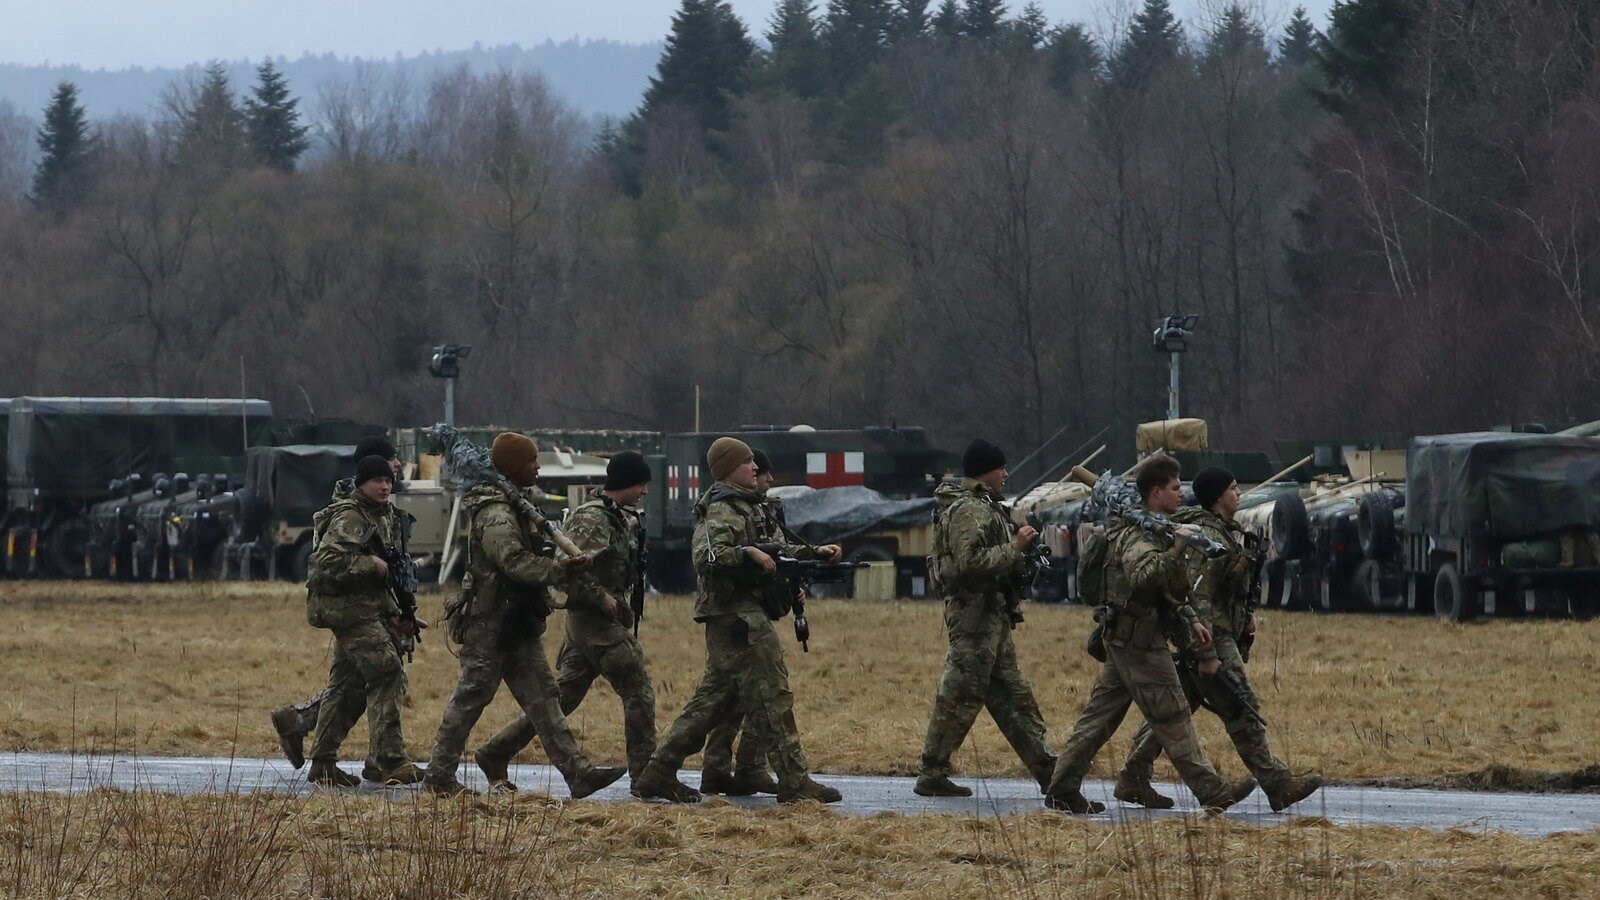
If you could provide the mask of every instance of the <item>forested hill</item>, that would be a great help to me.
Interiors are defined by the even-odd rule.
[[[401,71],[419,86],[440,72],[464,65],[476,73],[501,69],[542,74],[566,103],[585,115],[623,117],[635,110],[661,52],[661,43],[645,44],[571,40],[524,47],[515,45],[437,51],[420,55],[367,60],[324,54],[274,60],[294,88],[305,96],[308,111],[314,115],[319,87],[339,83],[384,80]],[[203,71],[204,60],[184,69],[144,68],[87,70],[73,65],[25,66],[0,63],[0,98],[34,116],[44,107],[57,83],[70,80],[80,88],[82,102],[95,120],[122,114],[148,115],[159,106],[162,93],[176,80],[197,80]],[[225,61],[225,70],[236,83],[248,83],[261,60]]]
[[[1166,408],[1166,357],[1150,341],[1160,316],[1201,316],[1183,361],[1183,412],[1209,418],[1218,446],[1264,446],[1275,437],[1429,433],[1520,421],[1595,419],[1600,357],[1600,6],[1530,0],[1347,0],[1320,27],[1302,14],[1272,28],[1240,3],[1180,22],[1164,0],[1147,0],[1127,19],[1091,29],[996,0],[779,0],[766,23],[741,22],[724,0],[683,0],[638,111],[594,140],[586,117],[537,75],[446,69],[418,84],[385,77],[335,95],[311,121],[295,106],[312,88],[268,67],[240,78],[216,68],[145,115],[96,123],[70,83],[52,95],[41,161],[22,167],[7,149],[32,140],[0,115],[0,393],[234,395],[241,385],[287,410],[414,424],[436,419],[442,390],[424,367],[434,342],[471,344],[457,395],[463,421],[680,430],[765,422],[925,424],[948,447],[985,433],[1020,454],[1064,425],[1085,436],[1108,424],[1120,441]]]

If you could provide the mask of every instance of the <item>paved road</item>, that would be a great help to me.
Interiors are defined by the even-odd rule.
[[[1522,794],[1330,786],[1295,808],[1294,814],[1322,816],[1337,824],[1378,824],[1436,829],[1498,830],[1536,838],[1558,832],[1600,830],[1600,794]],[[178,794],[271,792],[309,795],[313,789],[283,760],[168,757],[69,756],[64,754],[0,753],[0,792],[30,791],[81,792],[103,787],[154,790]],[[974,798],[929,799],[915,796],[908,777],[819,775],[819,779],[840,789],[846,799],[832,808],[847,814],[868,815],[881,813],[1010,815],[1040,810],[1041,803],[1034,783],[1015,779],[959,779],[975,788]],[[1163,792],[1180,799],[1177,810],[1153,812],[1112,802],[1109,782],[1088,782],[1084,793],[1109,805],[1104,821],[1198,814],[1193,798],[1182,788],[1166,784]],[[541,765],[512,766],[511,778],[525,790],[535,790],[566,797],[566,786],[553,768]],[[1260,791],[1227,813],[1230,819],[1258,824],[1282,824],[1294,816],[1272,813]],[[591,798],[611,802],[630,802],[625,779]],[[737,805],[754,808],[773,804],[773,798],[731,798]],[[460,773],[469,785],[485,787],[480,774],[468,764]],[[696,785],[699,773],[684,772],[684,781]],[[378,793],[384,789],[366,784],[362,792]],[[389,791],[400,795],[416,788],[398,788]],[[345,764],[352,773],[360,766]]]

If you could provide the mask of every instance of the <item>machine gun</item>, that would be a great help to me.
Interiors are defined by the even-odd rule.
[[[474,443],[452,426],[440,422],[428,430],[436,449],[443,454],[446,475],[463,489],[485,484],[492,485],[500,489],[514,508],[570,557],[593,561],[593,557],[585,553],[518,488],[494,467],[489,450]]]
[[[1020,609],[1020,601],[1025,597],[1033,598],[1033,590],[1040,577],[1049,577],[1053,570],[1053,554],[1044,538],[1043,526],[1038,516],[1029,514],[1027,524],[1039,532],[1028,548],[1022,552],[1022,564],[1011,582],[1009,614],[1015,625],[1024,621]]]
[[[1088,506],[1106,511],[1107,516],[1119,516],[1130,520],[1140,527],[1147,536],[1169,539],[1173,537],[1176,526],[1168,517],[1148,511],[1135,485],[1108,470],[1094,481]],[[1229,547],[1196,530],[1196,534],[1185,540],[1198,548],[1209,558],[1221,557],[1229,552]]]
[[[854,571],[868,567],[865,562],[831,562],[816,560],[801,560],[781,555],[782,545],[774,542],[757,544],[756,548],[773,558],[777,568],[774,577],[785,583],[786,587],[777,601],[768,601],[763,604],[770,618],[779,619],[793,609],[796,640],[802,644],[803,652],[809,652],[810,629],[804,606],[807,585],[821,583],[837,583],[853,576]]]
[[[401,510],[399,516],[399,546],[389,546],[382,541],[375,526],[369,533],[365,542],[387,565],[386,585],[401,611],[400,620],[410,627],[400,629],[396,636],[397,651],[412,662],[416,645],[421,642],[421,631],[427,625],[417,617],[416,593],[420,584],[415,560],[409,553],[408,546],[413,516]]]

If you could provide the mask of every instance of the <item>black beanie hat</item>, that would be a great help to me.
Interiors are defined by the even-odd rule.
[[[1208,511],[1236,480],[1232,473],[1222,468],[1212,467],[1200,471],[1193,480],[1192,485],[1198,505]]]
[[[652,472],[643,455],[635,451],[623,451],[609,458],[606,469],[607,475],[603,490],[613,491],[626,489],[641,484],[651,482]]]
[[[398,454],[393,444],[385,437],[381,435],[370,435],[361,439],[356,445],[355,458],[361,460],[369,456],[377,456],[387,460],[397,458]]]
[[[976,438],[967,447],[962,457],[963,472],[966,477],[975,478],[1007,465],[1005,454],[999,447],[981,438]]]
[[[388,460],[375,454],[371,454],[360,458],[356,465],[355,472],[355,485],[359,487],[367,481],[377,478],[387,478],[393,481],[393,473]]]
[[[756,464],[756,475],[762,475],[770,473],[772,469],[772,465],[769,457],[762,449],[753,449],[753,458]]]

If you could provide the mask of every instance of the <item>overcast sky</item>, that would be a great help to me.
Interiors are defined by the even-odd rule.
[[[176,66],[213,58],[234,59],[281,55],[295,57],[304,52],[380,57],[439,49],[463,49],[473,44],[538,43],[547,39],[606,38],[630,42],[657,40],[667,32],[676,0],[421,0],[57,0],[0,0],[0,63],[77,64],[92,68]],[[1096,21],[1123,0],[1039,0],[1052,20]],[[732,0],[733,5],[757,33],[763,31],[775,0]],[[1266,0],[1265,16],[1274,26],[1281,24],[1294,0]],[[1210,0],[1172,0],[1179,17],[1192,16]],[[1307,0],[1314,19],[1321,25],[1331,0]],[[1013,12],[1026,0],[1012,0]]]

